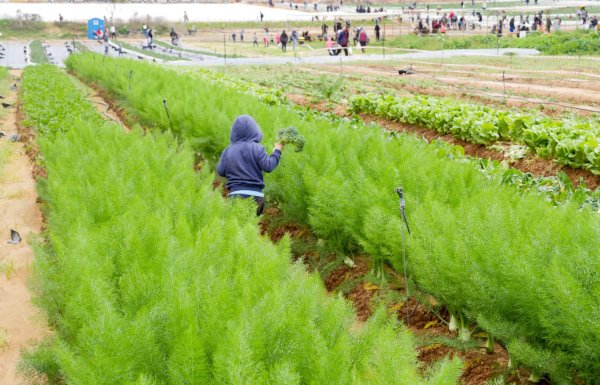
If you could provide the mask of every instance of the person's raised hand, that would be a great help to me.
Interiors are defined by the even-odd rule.
[[[275,149],[280,150],[278,151],[282,151],[284,148],[284,144],[280,143],[276,143],[275,145]]]

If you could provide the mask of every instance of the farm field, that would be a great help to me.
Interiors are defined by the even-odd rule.
[[[0,197],[0,238],[10,236],[0,260],[0,309],[0,384],[69,384],[407,384],[456,385],[600,384],[599,268],[600,232],[600,59],[595,51],[596,34],[581,31],[519,39],[522,49],[509,54],[477,50],[492,41],[482,36],[416,39],[410,36],[387,40],[392,49],[433,50],[405,56],[383,54],[383,44],[347,60],[302,47],[303,58],[281,65],[286,56],[276,47],[257,49],[225,40],[227,59],[220,40],[186,39],[185,49],[172,48],[162,36],[153,53],[142,50],[137,37],[126,39],[125,52],[90,41],[2,40],[0,61],[15,52],[26,58],[24,70],[0,70]],[[232,122],[244,114],[257,121],[267,154],[276,142],[286,142],[278,168],[265,175],[265,211],[258,217],[251,199],[227,199],[229,179],[222,177],[223,150],[233,141]],[[249,24],[224,22],[221,30],[199,23],[218,38]],[[573,55],[573,40],[582,42]]]
[[[268,123],[263,123],[266,131],[272,131],[268,129],[269,125],[282,126],[287,125],[279,119],[289,119],[287,124],[292,123],[298,126],[305,135],[317,126],[322,125],[330,125],[334,122],[330,139],[325,141],[329,148],[320,148],[312,150],[306,150],[295,158],[290,158],[287,162],[294,162],[301,157],[312,156],[308,153],[318,154],[319,158],[323,159],[323,153],[329,153],[328,158],[335,159],[330,157],[336,153],[342,154],[346,151],[358,152],[358,161],[352,165],[346,166],[347,172],[335,166],[330,170],[333,174],[327,176],[321,175],[315,168],[313,172],[306,168],[306,163],[302,162],[303,171],[296,170],[286,175],[282,175],[283,171],[277,175],[273,174],[274,179],[267,184],[272,186],[272,192],[281,210],[288,218],[301,223],[306,223],[310,228],[320,239],[325,240],[325,244],[332,248],[341,252],[349,253],[354,253],[358,252],[362,249],[381,263],[388,261],[393,265],[401,268],[401,264],[392,255],[399,255],[397,250],[395,253],[393,250],[399,248],[397,235],[400,231],[400,223],[393,215],[385,214],[383,207],[393,207],[393,203],[389,201],[391,197],[393,202],[393,187],[389,185],[390,181],[390,175],[385,176],[371,166],[367,169],[361,169],[367,165],[373,165],[378,164],[384,169],[393,170],[387,166],[386,168],[386,161],[379,155],[379,150],[369,153],[359,149],[363,146],[367,147],[367,143],[371,149],[379,148],[382,144],[374,145],[379,141],[384,138],[378,139],[379,134],[373,136],[366,134],[371,128],[359,129],[355,126],[354,130],[345,129],[344,134],[344,142],[332,138],[339,137],[339,134],[334,132],[343,128],[347,124],[343,123],[339,124],[334,121],[318,118],[311,118],[309,126],[306,122],[306,117],[304,122],[297,121],[298,117],[294,118],[295,113],[290,112],[263,104],[254,104],[252,107],[248,106],[252,96],[229,94],[224,98],[210,98],[217,102],[224,99],[228,100],[228,105],[222,105],[216,109],[209,104],[198,104],[198,110],[181,110],[177,109],[176,105],[171,104],[173,120],[173,126],[177,128],[175,133],[185,139],[189,140],[199,153],[202,154],[206,162],[212,162],[218,154],[214,152],[214,148],[219,148],[224,145],[219,145],[217,141],[226,139],[226,131],[220,135],[214,131],[214,126],[221,126],[225,123],[215,123],[214,119],[223,120],[227,121],[233,117],[226,118],[224,114],[230,107],[226,107],[236,104],[235,100],[245,100],[245,107],[236,110],[241,112],[253,110],[253,116],[261,116],[261,111],[270,118],[261,120]],[[107,71],[101,68],[97,68],[92,65],[92,57],[80,57],[72,59],[69,63],[75,70],[81,71],[88,81],[93,79],[99,84],[104,86],[107,92],[112,93],[111,96],[125,99],[127,108],[133,113],[135,117],[148,126],[168,127],[168,123],[165,121],[166,117],[162,114],[157,113],[157,110],[139,109],[143,106],[148,105],[148,96],[144,95],[142,90],[130,93],[125,91],[127,82],[126,78],[124,74],[120,77],[116,76],[118,72]],[[154,74],[151,76],[157,80],[157,84],[172,84],[177,81],[177,76],[181,77],[181,87],[186,88],[186,84],[194,83],[186,79],[202,78],[206,81],[211,79],[211,75],[201,74],[193,74],[185,76],[177,75],[173,72],[158,69],[154,70],[151,66],[137,65],[135,71],[149,71]],[[390,157],[394,143],[387,146],[392,146],[385,151],[381,149],[386,154],[387,162],[392,162],[396,164],[395,168],[399,175],[404,175],[401,170],[401,166],[402,162],[407,162],[406,158],[411,157],[405,152],[409,151],[406,147],[412,147],[414,152],[414,148],[417,142],[402,136],[399,142],[401,147],[398,151],[404,154],[404,161],[399,158]],[[336,198],[335,204],[332,208],[334,201],[328,199],[334,191],[342,191],[350,185],[356,186],[360,186],[360,189],[369,188],[369,193],[362,193],[358,196],[370,196],[369,200],[360,199],[352,200],[341,200],[342,195]],[[542,210],[553,210],[553,216],[557,215],[564,210],[568,211],[575,207],[570,204],[565,204],[560,211],[551,208],[552,206],[540,199],[541,206],[536,205],[532,206],[532,201],[527,203],[528,209],[521,207],[517,209],[513,206],[512,210],[513,215],[524,210],[523,215],[529,218],[536,216],[540,214],[524,214],[526,210],[530,210],[534,208]],[[515,350],[522,353],[521,359],[531,362],[536,359],[532,355],[536,356],[541,360],[547,360],[545,349],[540,347],[537,350],[527,345],[515,344]],[[201,94],[202,92],[217,93],[228,92],[223,90],[223,84],[232,84],[225,80],[215,77],[216,81],[221,83],[221,87],[204,90],[199,90],[191,89],[183,94],[195,100],[207,100]],[[495,199],[487,199],[482,196],[482,185],[477,184],[477,193],[474,195],[486,200],[487,209],[490,210],[490,204],[494,205],[499,204],[497,196],[498,191],[506,191],[507,196],[515,194],[509,190],[504,190],[497,185],[490,187],[490,192],[494,190]],[[464,222],[458,226],[453,226],[446,223],[447,227],[456,228],[457,232],[463,231],[469,234],[469,238],[476,239],[482,237],[477,235],[477,231],[485,231],[480,227],[483,226],[480,220],[473,223],[478,223],[479,229],[469,228],[465,228]],[[581,212],[576,215],[592,215],[582,222],[584,226],[590,226],[588,230],[583,230],[584,232],[591,231],[595,232],[598,231],[597,221],[598,217],[590,212]],[[508,325],[501,327],[493,322],[507,322],[505,321],[488,321],[483,315],[474,316],[481,322],[490,322],[490,327],[497,327],[499,332],[504,327],[508,327]],[[202,119],[194,118],[194,114],[200,114],[197,116],[204,116],[204,119],[212,122],[207,125],[191,125],[185,122],[197,122]],[[490,181],[485,182],[486,178],[480,174],[472,167],[473,172],[481,176],[473,178],[484,185]],[[554,375],[556,376],[571,365],[557,362],[554,364],[565,369],[559,369]],[[169,88],[163,87],[160,93],[169,100],[170,98]],[[262,96],[270,103],[276,103],[277,99],[273,99],[273,95],[266,95]],[[464,176],[459,178],[452,179],[451,175],[446,174],[450,171],[446,170],[445,178],[452,180],[456,180],[465,181]],[[382,182],[372,183],[375,181],[383,181],[387,179],[388,188],[377,187]],[[325,128],[317,128],[322,136],[327,135],[328,130]],[[357,207],[357,205],[364,205],[363,209],[357,211],[352,211],[349,207]],[[430,167],[436,167],[431,164],[432,160],[425,162],[415,162],[418,164],[426,164]],[[294,185],[290,186],[286,180],[291,178],[296,180]],[[464,221],[465,209],[464,203],[457,206],[461,208]],[[428,205],[424,202],[420,202],[416,204],[422,209]],[[428,173],[415,172],[420,175],[432,175],[433,169]],[[197,141],[199,137],[213,138],[210,140],[205,140]],[[459,235],[453,235],[451,239],[464,239]],[[299,202],[297,198],[301,196],[307,196],[302,200],[306,203]],[[218,113],[210,115],[206,111],[221,111]],[[301,179],[292,178],[291,175],[302,175]],[[498,215],[506,209],[498,207]],[[389,223],[390,230],[385,230],[385,223]],[[489,317],[496,318],[499,314],[490,315],[484,316]],[[450,239],[444,238],[443,244],[447,244]],[[186,102],[180,100],[178,104],[184,106]],[[362,178],[367,176],[369,177],[367,184]],[[488,251],[492,244],[486,244],[485,247]],[[527,199],[537,200],[537,197],[531,196]],[[533,230],[528,222],[529,234]],[[421,287],[424,282],[420,282],[417,277],[417,282]],[[378,195],[382,199],[380,203],[374,203],[378,201]],[[440,276],[436,276],[436,281],[442,278],[443,274]],[[239,89],[244,90],[247,86],[242,85]],[[514,231],[517,229],[504,229],[504,231]],[[477,216],[482,216],[481,212],[477,210]],[[482,293],[478,293],[476,297],[483,297]],[[515,304],[511,301],[511,308],[514,309]],[[449,251],[446,245],[444,255]],[[364,181],[359,184],[357,177]],[[534,247],[532,244],[528,244],[527,248]],[[537,365],[544,366],[539,360]],[[161,81],[158,77],[167,77]],[[519,200],[526,199],[524,196],[517,199]],[[412,246],[418,248],[418,242]],[[132,90],[137,87],[132,83]],[[335,185],[338,190],[331,190]],[[476,206],[481,206],[481,204],[471,203]],[[207,130],[206,134],[202,134],[203,130]],[[449,184],[446,188],[447,189],[454,184]],[[472,196],[474,191],[466,195]],[[490,286],[498,285],[490,282]],[[416,167],[412,162],[410,167]],[[436,211],[441,209],[441,207],[436,207]],[[428,276],[428,279],[433,279],[433,276]],[[453,282],[452,287],[459,282]],[[467,289],[462,287],[461,292],[462,292]],[[336,181],[332,184],[329,179]],[[357,168],[364,170],[357,172]],[[513,217],[512,222],[518,220]],[[581,241],[580,246],[586,243]],[[516,235],[505,238],[510,239]],[[409,142],[402,145],[403,141]],[[422,151],[420,156],[425,156]],[[356,141],[358,138],[362,138],[362,140]],[[468,188],[466,185],[460,188]],[[502,244],[503,248],[508,246]],[[354,136],[357,139],[350,139]],[[342,172],[345,174],[336,175]],[[568,234],[571,237],[575,234]],[[365,142],[365,138],[370,138]],[[445,164],[447,160],[442,160]],[[280,183],[279,178],[283,178]],[[294,197],[291,201],[289,197]],[[488,217],[489,213],[483,217]],[[453,217],[453,215],[448,215],[448,217]],[[384,234],[388,234],[388,239]],[[439,159],[434,156],[433,159]],[[450,207],[456,207],[451,204]],[[497,255],[502,254],[499,251]],[[519,248],[523,247],[522,243]],[[343,148],[339,147],[343,144]],[[402,179],[406,180],[406,176]],[[582,255],[586,255],[585,251]],[[595,248],[595,245],[590,247]],[[377,261],[374,266],[377,266]],[[320,188],[317,186],[324,186]],[[514,201],[511,206],[515,204]],[[554,247],[558,246],[553,244]]]
[[[53,381],[62,380],[112,384],[127,379],[141,383],[203,383],[207,382],[298,383],[322,376],[317,382],[364,383],[385,383],[395,377],[398,383],[453,383],[459,372],[459,360],[447,361],[424,378],[417,373],[410,336],[381,313],[359,328],[353,327],[354,313],[341,299],[326,297],[318,280],[306,274],[301,266],[288,263],[289,241],[274,245],[257,235],[256,220],[252,220],[247,205],[226,205],[218,191],[212,191],[212,175],[207,171],[195,175],[191,147],[177,144],[171,134],[143,134],[139,129],[127,135],[120,126],[104,122],[92,106],[86,103],[66,75],[51,67],[28,68],[24,75],[24,102],[27,127],[35,128],[49,181],[42,193],[48,197],[49,244],[41,245],[35,267],[38,298],[57,334],[37,351],[25,356],[29,371],[41,370]],[[107,256],[96,246],[104,241],[111,245],[119,232],[123,237],[120,248],[113,248]],[[87,169],[72,170],[71,163],[85,153]],[[98,206],[92,195],[103,191],[105,206]],[[153,226],[135,226],[135,220],[146,222],[154,214]],[[128,235],[125,230],[144,227],[143,236],[138,230]],[[55,103],[71,107],[61,111],[51,104]],[[147,160],[147,167],[140,169],[138,159]],[[132,185],[128,177],[135,174],[138,181]],[[130,157],[131,152],[139,152],[136,160]],[[281,316],[289,319],[282,328]],[[126,328],[116,336],[115,328]],[[146,241],[155,237],[154,247]],[[51,372],[42,369],[50,366],[56,368]],[[222,237],[219,247],[214,236]],[[82,175],[91,178],[82,184]],[[79,273],[67,275],[63,269]],[[174,209],[179,203],[187,209]],[[169,292],[178,294],[175,302]],[[178,295],[188,292],[187,299]],[[100,338],[106,343],[95,345]],[[95,245],[88,243],[93,236]]]

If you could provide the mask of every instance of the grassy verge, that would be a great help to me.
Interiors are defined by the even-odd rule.
[[[263,44],[263,34],[257,34],[258,38],[258,47],[253,46],[251,34],[246,36],[244,42],[232,42],[228,40],[224,43],[223,41],[207,41],[199,42],[203,48],[216,52],[216,56],[223,57],[226,49],[227,57],[248,57],[281,56],[293,56],[294,52],[291,43],[287,47],[287,53],[283,53],[280,47],[275,44],[270,44],[265,48]],[[319,41],[306,44],[297,45],[296,49],[297,55],[309,55],[326,54],[325,52],[319,51],[313,51],[308,45],[315,49],[324,48],[324,43]],[[270,37],[275,39],[275,34],[271,33]]]
[[[27,21],[15,19],[0,19],[0,30],[3,38],[16,39],[33,39],[43,37],[45,39],[68,39],[79,36],[86,36],[87,32],[87,25],[83,23],[69,22],[53,22]]]
[[[411,35],[403,36],[388,40],[384,45],[392,47],[428,50],[494,48],[498,47],[503,48],[529,48],[536,49],[545,54],[552,55],[600,55],[600,34],[586,29],[572,32],[558,32],[551,34],[531,33],[526,38],[506,37],[498,38],[493,35],[455,36],[447,36],[438,34],[423,36]]]

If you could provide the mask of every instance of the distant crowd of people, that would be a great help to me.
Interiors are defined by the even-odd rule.
[[[448,29],[453,30],[465,31],[469,28],[474,30],[477,26],[481,27],[481,22],[483,18],[480,12],[476,12],[470,20],[466,18],[464,14],[459,17],[453,10],[448,14],[444,13],[440,15],[431,16],[428,14],[424,18],[419,15],[417,17],[417,24],[416,31],[418,34],[439,33],[446,33]]]
[[[372,13],[370,12],[377,13],[384,12],[384,8],[383,7],[371,9],[371,7],[369,6],[365,7],[362,5],[360,5],[356,7],[356,13]]]
[[[268,47],[272,45],[277,45],[283,52],[287,52],[288,45],[291,45],[294,51],[299,44],[321,40],[325,42],[325,47],[329,55],[338,55],[343,52],[346,56],[350,54],[353,45],[365,53],[365,49],[370,42],[370,38],[367,30],[363,27],[359,27],[351,29],[351,24],[350,20],[344,20],[340,18],[333,23],[333,32],[330,34],[330,28],[327,23],[323,23],[321,27],[321,34],[315,37],[307,30],[300,32],[294,29],[289,32],[284,30],[280,33],[271,33],[268,27],[264,27],[262,33],[262,47]],[[238,32],[232,32],[230,36],[230,41],[234,43],[238,42],[244,42],[245,31],[243,29]],[[381,27],[379,23],[380,19],[376,19],[376,24],[373,31],[377,42],[381,40]],[[259,47],[259,36],[257,32],[253,32],[252,43],[253,47]]]
[[[491,25],[491,33],[497,34],[501,37],[506,30],[511,33],[520,32],[531,32],[535,31],[548,33],[561,30],[562,19],[560,15],[551,16],[547,11],[541,10],[534,14],[532,18],[528,15],[521,14],[518,16],[511,16],[510,19],[505,11],[501,11],[494,15],[494,24]],[[438,9],[436,14],[430,16],[429,11],[424,17],[420,14],[415,14],[411,15],[412,22],[416,22],[415,32],[418,34],[439,33],[445,33],[449,30],[458,30],[463,31],[470,29],[481,28],[483,19],[483,15],[479,11],[473,10],[471,16],[467,17],[464,13],[459,17],[453,10],[448,13],[442,13]],[[594,29],[598,29],[598,20],[596,15],[590,17],[584,6],[577,11],[577,18],[585,28]]]

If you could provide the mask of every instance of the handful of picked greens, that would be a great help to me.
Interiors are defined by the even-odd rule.
[[[277,142],[284,144],[293,144],[296,148],[296,152],[302,151],[305,143],[305,138],[299,133],[295,127],[291,126],[290,127],[279,130],[277,134]]]

